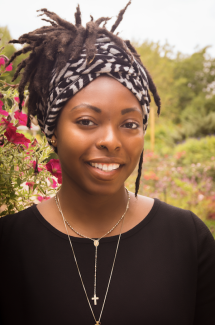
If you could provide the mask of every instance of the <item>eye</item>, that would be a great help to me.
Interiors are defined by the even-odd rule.
[[[85,126],[91,126],[95,125],[95,123],[88,119],[83,119],[76,122],[79,124]]]
[[[124,124],[123,127],[131,129],[136,129],[140,126],[136,123],[132,122],[128,122]]]

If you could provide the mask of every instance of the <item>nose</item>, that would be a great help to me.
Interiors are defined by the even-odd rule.
[[[102,133],[101,136],[96,143],[96,147],[101,150],[101,149],[105,149],[109,152],[117,151],[120,150],[121,146],[121,142],[119,138],[118,132],[113,127],[109,125],[110,126],[103,127]]]

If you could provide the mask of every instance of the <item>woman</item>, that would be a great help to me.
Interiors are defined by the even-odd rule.
[[[110,32],[104,27],[98,27],[109,19],[104,17],[94,22],[93,17],[85,29],[82,25],[79,6],[75,14],[76,24],[72,25],[45,9],[41,11],[51,19],[51,26],[41,28],[31,33],[22,35],[16,42],[30,44],[12,57],[11,61],[19,54],[31,51],[30,56],[19,65],[14,78],[25,68],[19,87],[21,104],[25,86],[29,81],[29,126],[31,115],[36,115],[42,130],[58,155],[61,163],[63,183],[56,197],[18,213],[0,219],[1,289],[0,313],[3,324],[104,324],[129,324],[210,325],[215,324],[215,242],[208,229],[200,219],[191,212],[171,206],[158,200],[137,195],[142,166],[144,135],[147,125],[151,90],[160,113],[160,99],[152,80],[129,41],[124,42],[113,33],[121,20],[128,5],[120,13]],[[128,192],[124,187],[124,182],[139,163],[135,194]]]

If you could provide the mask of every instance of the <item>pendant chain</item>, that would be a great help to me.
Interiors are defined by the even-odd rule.
[[[124,213],[117,223],[115,224],[113,228],[112,228],[106,233],[101,237],[98,239],[96,240],[98,241],[102,238],[104,237],[113,231],[124,217],[128,209],[129,205],[130,196],[128,191],[127,188],[125,188],[127,192],[128,198],[128,200],[125,212]],[[95,240],[94,239],[81,234],[82,233],[80,233],[73,228],[66,219],[65,220],[67,224],[75,233],[84,238],[89,239],[95,242]],[[57,200],[59,201],[59,199],[56,193]]]
[[[128,195],[128,199],[126,209],[123,215],[115,226],[108,232],[103,236],[98,239],[97,241],[91,238],[85,236],[79,235],[85,238],[90,239],[99,243],[99,240],[115,229],[115,228],[119,223],[122,219],[123,219],[118,240],[115,254],[111,271],[106,291],[102,307],[99,318],[98,322],[95,316],[89,299],[86,290],[77,261],[73,246],[69,235],[67,225],[70,226],[67,222],[63,214],[61,207],[59,198],[56,193],[55,199],[56,203],[56,204],[60,213],[62,217],[67,234],[68,238],[73,254],[79,275],[85,294],[90,308],[96,324],[101,324],[100,322],[104,307],[111,280],[114,267],[118,249],[122,231],[122,229],[124,222],[124,217],[129,207],[130,196],[128,190],[126,189]],[[97,260],[97,251],[98,245],[95,245],[95,265],[94,286],[94,304],[97,304],[95,299],[99,299],[96,296],[96,280]],[[78,233],[72,228],[78,235],[80,233]]]

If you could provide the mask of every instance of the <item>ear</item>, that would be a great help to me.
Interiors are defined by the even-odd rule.
[[[57,138],[55,134],[55,131],[53,135],[52,134],[51,142],[52,146],[57,147]]]

